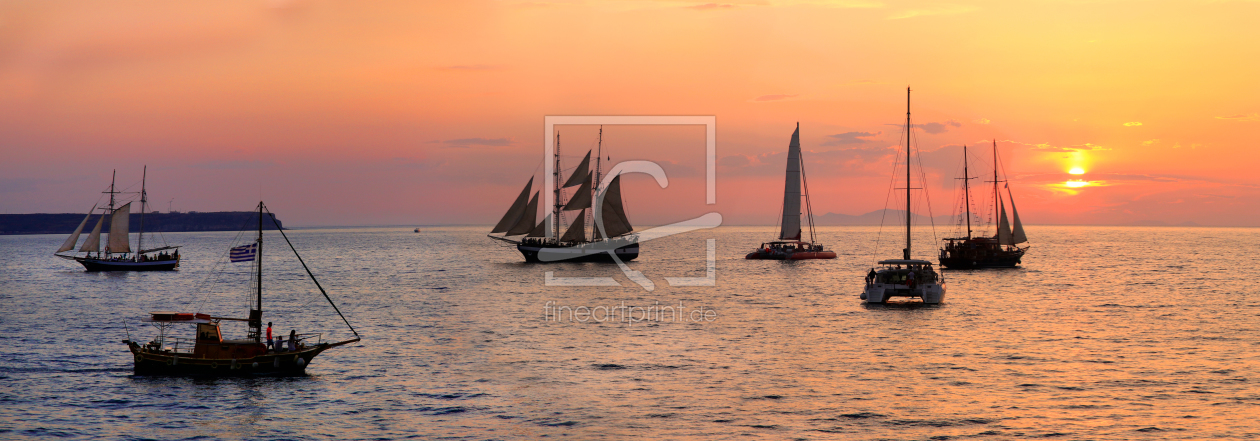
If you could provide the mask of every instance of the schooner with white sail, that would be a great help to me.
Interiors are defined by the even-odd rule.
[[[626,215],[621,192],[621,176],[616,176],[601,189],[602,126],[595,158],[595,167],[592,171],[590,150],[577,167],[563,181],[560,164],[560,136],[556,134],[555,166],[553,174],[555,204],[542,220],[538,220],[539,210],[539,192],[532,191],[534,181],[532,177],[488,237],[515,245],[528,262],[613,262],[613,254],[622,262],[638,258],[639,248],[638,237]],[[572,196],[565,199],[565,189],[578,187]],[[561,228],[571,212],[575,212],[567,228]]]
[[[141,209],[139,219],[139,229],[135,251],[131,247],[129,234],[131,201],[116,208],[116,195],[123,192],[116,191],[114,177],[111,177],[111,184],[108,191],[102,193],[110,194],[108,206],[102,208],[102,212],[87,239],[74,251],[80,235],[98,207],[94,206],[76,229],[54,254],[65,259],[77,261],[84,266],[87,271],[150,271],[173,270],[178,268],[180,259],[177,246],[165,245],[144,250],[144,216],[147,204],[147,194],[144,183],[147,176],[146,166],[140,193]],[[111,220],[105,248],[101,249],[101,237],[103,222],[107,216]]]

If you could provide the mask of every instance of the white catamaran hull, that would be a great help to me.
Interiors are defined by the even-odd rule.
[[[917,285],[913,289],[903,284],[889,284],[877,282],[867,285],[862,296],[866,303],[885,303],[892,297],[903,297],[918,298],[925,304],[938,304],[944,301],[946,290],[945,285],[936,283]]]

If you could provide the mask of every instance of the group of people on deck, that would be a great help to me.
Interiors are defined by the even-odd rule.
[[[935,274],[930,267],[915,265],[907,265],[906,271],[899,281],[897,276],[902,267],[897,265],[892,272],[884,273],[883,280],[879,280],[881,274],[876,272],[873,267],[866,276],[866,284],[869,285],[878,281],[885,283],[895,283],[900,282],[912,289],[916,287],[916,272],[922,274],[925,283],[929,283],[935,280]]]
[[[291,330],[287,343],[283,336],[273,341],[272,330],[272,322],[268,322],[266,333],[267,347],[276,352],[296,351],[299,347],[299,339],[296,330]]]

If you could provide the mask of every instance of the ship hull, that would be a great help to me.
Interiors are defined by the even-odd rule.
[[[218,377],[241,376],[299,376],[305,374],[305,369],[315,357],[333,345],[323,344],[291,352],[269,353],[248,358],[230,359],[195,358],[191,353],[174,353],[166,351],[149,351],[136,342],[127,342],[134,359],[134,374],[145,376],[205,376]]]
[[[159,260],[138,262],[132,261],[116,261],[100,259],[82,258],[75,258],[76,261],[83,265],[88,272],[112,271],[167,271],[176,270],[179,266],[179,260]]]
[[[999,245],[993,239],[971,239],[969,240],[954,240],[941,250],[939,258],[940,265],[946,269],[977,269],[1000,268],[1014,268],[1020,265],[1023,257],[1028,248],[1006,247]]]
[[[822,259],[832,259],[836,258],[836,253],[831,251],[815,252],[804,252],[784,253],[766,252],[759,250],[746,255],[746,259],[751,260],[799,260]]]
[[[545,244],[527,244],[523,243],[516,246],[525,258],[527,262],[536,263],[575,262],[603,262],[610,263],[614,261],[607,251],[596,249],[592,247],[567,247]],[[614,253],[622,262],[631,261],[639,256],[639,243],[632,243],[615,249]]]

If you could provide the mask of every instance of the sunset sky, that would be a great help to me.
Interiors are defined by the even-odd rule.
[[[714,115],[717,122],[717,205],[704,205],[704,126],[604,127],[604,152],[614,161],[637,159],[660,162],[671,178],[665,190],[643,175],[625,180],[629,219],[640,225],[668,223],[717,210],[728,224],[774,225],[781,205],[785,151],[798,121],[815,213],[860,214],[884,208],[905,109],[905,88],[914,88],[912,110],[934,215],[950,214],[964,144],[973,147],[973,176],[992,169],[991,144],[995,138],[1025,224],[1128,224],[1154,222],[1260,227],[1260,30],[1258,1],[767,1],[714,3],[678,1],[38,1],[0,2],[0,213],[86,212],[117,169],[120,186],[137,186],[145,164],[154,210],[250,210],[260,197],[290,226],[494,224],[532,175],[541,177],[546,115]],[[560,127],[565,165],[571,168],[596,141],[597,126]]]

